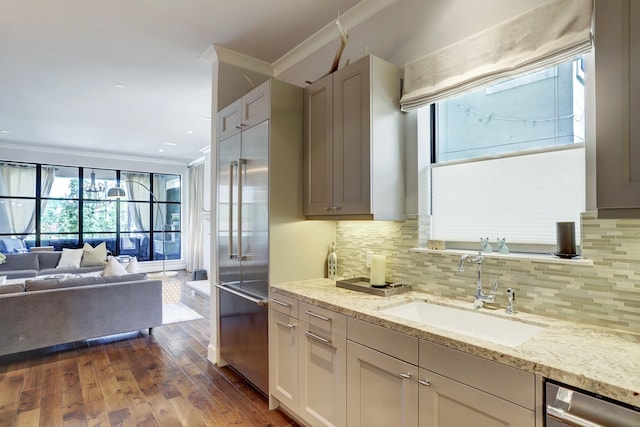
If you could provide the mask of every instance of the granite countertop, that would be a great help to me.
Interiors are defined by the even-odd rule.
[[[433,303],[473,310],[471,302],[461,301],[432,296],[427,293],[416,291],[385,297],[378,296],[336,287],[334,281],[327,279],[314,279],[305,281],[271,284],[270,292],[287,296],[397,331],[533,373],[635,406],[640,408],[640,335],[594,326],[580,324],[524,313],[504,314],[504,310],[479,309],[489,314],[546,326],[545,330],[517,347],[509,347],[409,321],[383,313],[380,309],[418,299]]]

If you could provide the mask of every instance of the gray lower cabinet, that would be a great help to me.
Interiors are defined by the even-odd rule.
[[[535,375],[498,363],[416,338],[356,319],[348,318],[347,368],[347,417],[349,426],[457,427],[462,426],[482,426],[541,427],[536,422],[536,380]]]
[[[270,298],[269,338],[270,342],[270,409],[281,405],[292,415],[308,426],[346,427],[346,319],[343,315],[278,295]]]
[[[640,18],[640,2],[631,0],[595,0],[595,33],[596,147],[597,203],[599,218],[640,218],[640,120],[640,78],[640,26],[636,25]]]
[[[410,427],[418,427],[418,385],[416,381],[419,370],[416,366],[373,349],[363,346],[352,341],[348,341],[347,384],[347,411],[348,423],[349,427],[385,427],[389,426]]]
[[[419,377],[419,421],[419,427],[457,427],[464,426],[507,427],[534,426],[534,416],[532,411],[467,385],[427,370],[420,368]]]

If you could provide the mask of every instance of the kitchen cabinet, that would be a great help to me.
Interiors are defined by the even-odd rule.
[[[310,219],[368,219],[401,220],[404,214],[404,151],[401,113],[399,107],[402,74],[400,69],[390,63],[369,55],[331,74],[308,86],[304,91],[304,213]]]
[[[416,364],[418,357],[418,339],[355,319],[348,318],[347,366],[347,411],[348,425],[356,427],[395,426],[409,427],[418,426],[418,368]]]
[[[240,131],[251,127],[269,118],[270,108],[270,84],[262,84],[252,90],[241,98],[224,108],[218,112],[218,123],[217,127],[218,135],[218,141],[221,141],[240,132]]]
[[[636,24],[640,19],[640,2],[625,0],[595,0],[595,41],[596,143],[597,208],[599,218],[640,218],[640,123],[637,119],[640,115],[640,81],[637,77],[640,73],[640,27]]]
[[[535,376],[529,373],[436,344],[420,340],[419,401],[419,427],[451,427],[467,425],[491,426],[532,427],[536,426],[535,409]]]
[[[539,403],[536,403],[536,387],[541,386],[543,381],[534,375],[514,368],[400,333],[356,319],[348,318],[347,365],[347,409],[348,426],[384,426],[389,425],[431,427],[454,427],[466,425],[528,427],[541,426]]]
[[[310,426],[346,426],[346,381],[346,319],[343,315],[278,295],[270,297],[270,407],[284,406],[291,414]]]
[[[298,319],[273,309],[269,309],[269,318],[269,393],[276,398],[279,402],[292,409],[297,408],[299,399],[298,386],[299,364],[298,366],[299,338],[297,329],[300,325]]]
[[[300,303],[300,318],[303,320],[299,329],[299,401],[298,414],[309,426],[346,426],[346,382],[345,378],[347,369],[346,362],[346,316],[304,303]]]

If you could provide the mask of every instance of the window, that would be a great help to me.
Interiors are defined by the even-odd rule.
[[[80,247],[86,242],[94,246],[104,241],[110,253],[136,256],[141,261],[180,258],[181,179],[179,175],[156,174],[139,172],[6,162],[0,162],[0,251],[9,252],[25,249],[32,246],[53,246],[57,250]],[[120,181],[127,195],[125,200],[111,200],[106,197],[107,190],[115,186]],[[152,230],[152,223],[158,224]]]
[[[534,251],[553,251],[555,243],[555,223],[559,221],[579,221],[579,216],[585,207],[585,99],[583,58],[580,58],[560,65],[497,83],[436,104],[432,114],[431,221],[431,238],[452,242],[448,247],[479,248],[480,237],[489,237],[494,246],[497,238],[506,238],[508,244],[540,245]]]

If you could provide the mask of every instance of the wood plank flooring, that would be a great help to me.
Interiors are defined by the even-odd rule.
[[[269,411],[266,399],[229,368],[218,368],[206,360],[209,337],[209,299],[194,295],[183,286],[181,301],[206,317],[199,320],[177,323],[154,328],[154,336],[138,332],[55,347],[0,358],[0,427],[27,426],[168,426],[172,427],[227,426],[299,426],[281,411]]]

